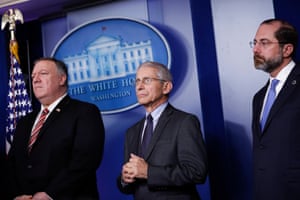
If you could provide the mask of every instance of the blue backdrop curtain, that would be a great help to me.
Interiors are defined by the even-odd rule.
[[[209,174],[211,194],[211,199],[224,199],[222,200],[230,199],[230,188],[228,182],[229,178],[226,176],[229,169],[227,165],[228,156],[226,152],[226,143],[224,122],[222,104],[220,89],[219,77],[215,45],[212,17],[207,16],[212,16],[210,0],[203,1],[191,0],[192,19],[194,32],[196,50],[196,55],[200,89],[203,115],[204,130],[208,152],[209,164]]]

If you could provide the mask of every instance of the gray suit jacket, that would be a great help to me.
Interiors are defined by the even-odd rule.
[[[149,165],[147,180],[137,180],[134,184],[126,185],[125,187],[120,184],[120,180],[118,181],[120,190],[125,193],[133,193],[136,200],[158,200],[162,199],[175,200],[195,200],[200,198],[196,189],[196,184],[205,182],[207,174],[207,157],[206,150],[200,127],[200,123],[196,116],[192,115],[176,109],[169,104],[163,112],[160,117],[154,132],[145,156],[145,160]],[[129,161],[130,153],[139,154],[139,147],[141,139],[141,135],[145,119],[143,119],[127,130],[126,134],[125,149],[125,162]]]

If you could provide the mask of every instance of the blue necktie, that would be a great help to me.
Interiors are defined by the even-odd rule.
[[[147,123],[145,128],[142,142],[142,146],[141,151],[142,149],[142,155],[144,156],[146,152],[148,145],[152,136],[153,130],[153,119],[150,113],[147,117]]]
[[[261,120],[261,129],[262,131],[264,127],[267,119],[268,117],[269,112],[276,97],[276,90],[275,90],[277,83],[278,85],[279,80],[275,79],[273,79],[271,83],[271,86],[269,91],[268,94],[267,98],[263,112],[263,114]]]

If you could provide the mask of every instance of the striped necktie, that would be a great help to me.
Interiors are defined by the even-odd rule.
[[[28,152],[30,152],[32,148],[32,147],[35,142],[42,127],[44,122],[45,122],[46,117],[49,112],[49,111],[46,107],[42,112],[42,113],[39,119],[32,132],[31,133],[31,134],[28,146]]]

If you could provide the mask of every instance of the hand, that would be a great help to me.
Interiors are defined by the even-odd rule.
[[[133,169],[133,173],[135,174],[135,178],[140,178],[147,179],[148,165],[144,159],[132,153],[131,154],[131,159],[130,157],[129,162]]]
[[[52,199],[47,193],[43,192],[38,192],[37,194],[36,192],[32,198],[32,200],[52,200]]]
[[[132,183],[135,181],[135,176],[133,172],[133,170],[130,163],[128,161],[127,163],[123,165],[122,170],[122,180],[125,184]]]
[[[146,163],[144,159],[134,154],[130,154],[131,158],[130,156],[129,162],[123,165],[122,174],[122,180],[126,183],[131,183],[135,181],[135,178],[140,178],[147,179],[148,164]]]
[[[13,199],[15,200],[32,200],[32,195],[20,195],[22,196],[18,196]]]

